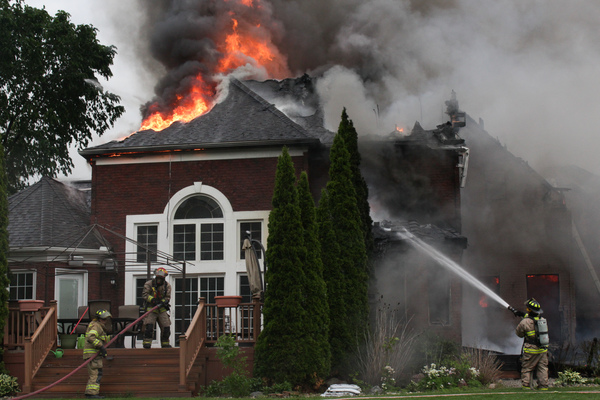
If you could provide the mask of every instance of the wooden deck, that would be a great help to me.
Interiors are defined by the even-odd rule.
[[[211,346],[220,335],[228,333],[235,336],[249,359],[253,360],[253,346],[260,331],[261,304],[257,302],[227,308],[204,304],[202,299],[186,333],[178,337],[179,347],[168,349],[154,348],[150,349],[136,348],[130,349],[108,347],[109,357],[105,359],[101,384],[101,394],[113,397],[189,397],[197,395],[201,387],[227,373],[215,356],[215,351]],[[32,398],[82,397],[87,379],[87,368],[83,368],[54,386],[48,387],[70,373],[84,362],[81,349],[63,349],[64,357],[56,358],[52,351],[57,345],[56,301],[49,306],[41,310],[32,317],[32,313],[23,313],[18,310],[10,309],[5,331],[4,346],[4,362],[11,375],[16,376],[24,395],[45,389]]]

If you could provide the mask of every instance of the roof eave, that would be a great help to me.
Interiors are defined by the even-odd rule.
[[[289,145],[306,145],[310,147],[319,146],[320,140],[316,138],[300,138],[298,139],[289,139],[262,141],[249,141],[239,142],[217,143],[202,143],[180,144],[165,145],[145,146],[139,146],[112,148],[104,148],[100,149],[96,148],[83,149],[78,151],[81,156],[88,159],[94,156],[101,156],[107,154],[130,153],[143,153],[154,152],[177,151],[183,151],[201,149],[237,148],[258,147],[269,147]]]

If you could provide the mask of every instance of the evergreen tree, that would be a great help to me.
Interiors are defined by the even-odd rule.
[[[304,306],[304,295],[303,290],[306,286],[304,268],[304,262],[307,258],[297,191],[294,165],[286,147],[279,158],[276,173],[274,193],[272,201],[272,210],[269,217],[266,259],[268,267],[265,278],[266,286],[263,311],[264,327],[256,342],[254,376],[265,378],[270,382],[289,382],[295,385],[303,383],[306,377],[305,364],[302,357],[305,350],[302,334],[307,316]]]
[[[329,173],[330,179],[326,186],[329,197],[329,207],[336,240],[341,250],[339,260],[344,278],[343,294],[346,305],[346,316],[350,334],[353,341],[362,336],[363,331],[366,327],[368,314],[368,286],[367,259],[362,222],[357,204],[356,191],[352,182],[352,175],[350,159],[350,154],[347,149],[342,135],[338,134],[334,139],[330,154],[331,163]],[[344,344],[348,347],[353,342]]]
[[[356,191],[357,205],[359,209],[367,254],[371,254],[374,246],[372,232],[372,219],[370,215],[370,206],[368,200],[369,194],[367,184],[360,170],[361,158],[358,147],[358,135],[352,121],[348,117],[345,107],[342,113],[342,118],[338,128],[338,134],[342,136],[344,140],[347,149],[350,154],[350,163],[352,174],[352,182]]]
[[[4,148],[0,142],[0,343],[3,339],[4,329],[8,315],[8,307],[9,293],[8,288],[9,284],[8,271],[8,264],[7,257],[9,249],[8,224],[8,210],[7,187],[7,181],[4,160]],[[0,350],[0,361],[2,358],[3,350]],[[5,369],[0,367],[0,371]]]
[[[323,265],[323,274],[326,285],[329,310],[329,341],[331,349],[331,357],[332,370],[335,375],[344,363],[348,345],[351,341],[350,327],[346,317],[347,312],[345,300],[344,286],[344,277],[341,264],[341,250],[335,236],[332,218],[329,207],[329,197],[326,190],[323,189],[317,210],[317,221],[319,228],[319,240],[321,248],[321,257]]]
[[[302,171],[298,185],[298,192],[302,223],[304,231],[304,243],[307,251],[304,266],[306,281],[305,294],[303,306],[307,313],[307,317],[302,334],[304,341],[305,352],[302,356],[307,368],[306,382],[313,386],[317,385],[330,374],[331,356],[329,341],[329,307],[327,301],[327,294],[325,282],[323,276],[323,265],[321,259],[321,249],[319,239],[314,200],[310,192],[307,173]]]

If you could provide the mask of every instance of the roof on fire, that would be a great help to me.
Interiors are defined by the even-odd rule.
[[[319,132],[311,132],[290,119],[274,105],[268,102],[237,79],[231,78],[226,98],[207,113],[187,123],[176,122],[162,131],[147,130],[137,132],[122,140],[114,141],[82,150],[79,153],[86,158],[96,155],[119,152],[171,150],[228,147],[243,147],[274,144],[283,145],[287,144],[316,145],[320,143]]]
[[[90,209],[87,203],[87,193],[72,186],[64,184],[52,178],[43,177],[40,181],[25,189],[9,197],[9,223],[8,227],[10,247],[53,247],[98,249],[102,243],[92,235],[86,235],[90,229]]]

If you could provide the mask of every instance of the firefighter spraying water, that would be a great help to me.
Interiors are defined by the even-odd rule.
[[[522,364],[521,375],[522,385],[523,389],[532,389],[532,375],[535,370],[540,390],[548,390],[548,350],[549,340],[547,320],[540,316],[543,312],[540,303],[532,297],[524,303],[528,312],[520,311],[510,306],[508,308],[515,316],[523,318],[516,328],[516,333],[518,337],[524,338],[521,363]]]

